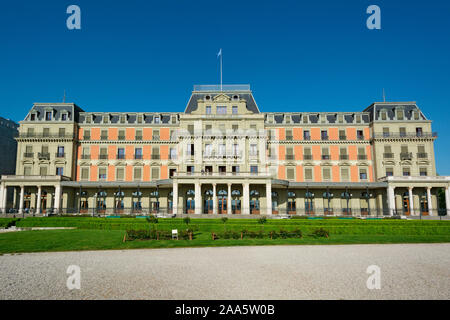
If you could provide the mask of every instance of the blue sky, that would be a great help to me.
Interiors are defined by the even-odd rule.
[[[439,135],[435,145],[438,174],[450,175],[449,149],[450,130],[445,130],[448,121],[450,79],[450,2],[433,0],[423,1],[390,0],[302,1],[296,0],[258,1],[168,0],[150,1],[80,1],[13,1],[2,3],[0,14],[0,116],[18,121],[23,119],[33,102],[62,102],[63,91],[67,89],[67,101],[76,103],[87,111],[184,111],[193,84],[216,84],[219,80],[218,49],[223,48],[223,79],[226,84],[249,83],[261,111],[360,111],[373,102],[381,100],[384,87],[388,101],[416,101],[428,118],[433,119],[433,128]],[[81,7],[81,30],[68,30],[66,26],[66,9],[71,3]],[[366,26],[366,8],[373,3],[381,8],[381,30],[368,30]]]

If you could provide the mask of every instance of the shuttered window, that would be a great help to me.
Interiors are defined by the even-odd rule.
[[[26,176],[30,176],[31,174],[32,168],[27,166],[28,167],[24,167],[24,175]]]
[[[124,168],[117,168],[116,175],[116,180],[120,181],[123,180],[124,180]]]
[[[46,176],[47,174],[47,167],[40,167],[40,175],[42,176]]]
[[[151,173],[151,178],[152,180],[159,179],[159,168],[152,168]]]
[[[312,175],[313,177],[312,170],[311,168],[305,168],[305,180],[312,180]]]
[[[341,180],[344,181],[348,181],[349,179],[349,169],[347,168],[341,168]]]
[[[330,168],[323,168],[323,180],[330,180],[331,178],[331,172]]]
[[[134,168],[134,180],[141,180],[142,178],[142,169],[140,168]]]
[[[81,179],[84,180],[88,180],[89,178],[89,169],[87,168],[82,168],[81,171]]]
[[[294,180],[295,178],[295,169],[293,168],[287,168],[287,179],[290,180]]]

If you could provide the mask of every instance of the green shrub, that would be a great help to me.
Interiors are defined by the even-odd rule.
[[[313,231],[312,235],[316,237],[324,237],[328,238],[329,236],[329,231],[326,230],[322,228],[318,228]]]

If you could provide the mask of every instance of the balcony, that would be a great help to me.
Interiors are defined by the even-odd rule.
[[[90,140],[91,138],[91,136],[89,135],[84,135],[83,138],[83,140]]]
[[[392,159],[394,158],[394,154],[392,153],[384,153],[383,156],[385,159]]]
[[[40,152],[39,154],[38,152],[38,158],[41,160],[50,160],[50,153],[44,153]]]
[[[321,141],[322,140],[326,141],[329,140],[329,136],[327,135],[322,135],[321,137]]]
[[[306,135],[304,135],[303,139],[307,141],[311,140],[311,136],[309,135],[304,136]]]
[[[417,153],[417,158],[420,159],[424,159],[428,158],[428,154],[426,153]]]
[[[89,154],[82,154],[81,157],[81,159],[86,160],[90,160],[91,159],[91,155]]]
[[[310,154],[304,154],[303,157],[304,160],[312,160],[312,155]]]
[[[33,138],[40,139],[38,138],[53,139],[74,139],[74,134],[56,134],[44,133],[40,134],[36,133],[30,133],[26,132],[28,133],[20,133],[18,136],[18,138],[23,138],[27,139],[29,138]]]
[[[124,160],[125,158],[125,154],[117,154],[116,157],[117,160]]]
[[[412,153],[410,152],[403,152],[405,153],[400,153],[400,159],[403,160],[412,160]]]
[[[141,141],[143,138],[143,136],[141,135],[136,135],[135,138],[136,141]]]
[[[422,138],[420,139],[427,138],[437,138],[438,135],[437,132],[410,133],[405,133],[407,132],[401,133],[393,133],[385,132],[383,133],[374,133],[373,137],[376,139],[384,139],[388,138],[395,139],[401,138],[399,139],[410,138]]]
[[[55,154],[55,157],[58,158],[65,158],[65,153],[61,152],[59,152]]]
[[[99,159],[103,160],[107,160],[108,158],[108,154],[100,154],[99,157]]]
[[[323,160],[330,160],[330,155],[322,155],[321,158]]]
[[[143,159],[143,155],[141,154],[135,154],[134,157],[135,160],[142,160]]]
[[[357,140],[364,140],[364,135],[357,135]]]
[[[123,135],[119,135],[118,138],[118,140],[123,141],[121,140],[125,140],[125,136]]]
[[[24,158],[33,158],[34,157],[34,153],[24,153]]]
[[[348,154],[340,154],[339,157],[340,160],[348,160],[349,156],[348,158]]]
[[[158,154],[152,154],[151,157],[152,160],[159,160],[160,159],[160,155]]]
[[[367,160],[367,155],[363,154],[358,154],[357,157],[358,160]]]
[[[108,136],[106,135],[101,135],[100,140],[108,140]]]
[[[339,135],[339,140],[347,140],[347,139],[346,135]]]
[[[295,158],[294,154],[286,154],[285,157],[286,160],[294,160]]]
[[[291,135],[287,135],[285,139],[286,140],[290,141],[293,140],[293,136]]]
[[[159,141],[160,140],[160,136],[158,135],[153,135],[152,138],[152,140],[156,140]]]

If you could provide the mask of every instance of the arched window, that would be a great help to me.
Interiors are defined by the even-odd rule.
[[[218,191],[218,213],[221,214],[226,214],[227,212],[227,206],[228,202],[227,191],[222,189]]]
[[[272,214],[278,214],[278,193],[274,191],[271,192],[272,202]]]
[[[195,213],[195,191],[191,189],[189,189],[186,193],[186,213]]]
[[[290,214],[296,214],[296,193],[291,191],[288,191],[287,194],[288,198],[287,203],[287,213]]]
[[[213,212],[213,190],[209,189],[205,191],[204,210],[203,212],[206,214],[212,214]]]
[[[241,214],[241,199],[240,201],[241,194],[240,190],[239,190],[236,189],[231,192],[232,202],[231,201],[232,209],[232,214]]]
[[[250,214],[260,214],[260,209],[259,192],[256,190],[251,190],[250,193]]]

